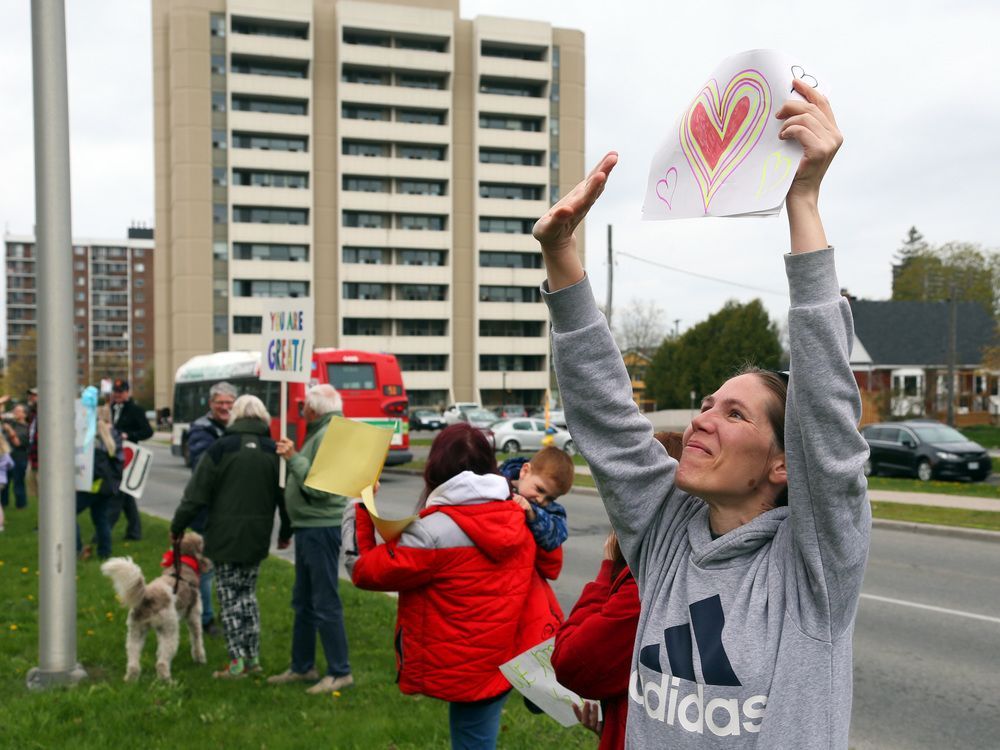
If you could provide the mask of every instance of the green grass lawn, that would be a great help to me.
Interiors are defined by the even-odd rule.
[[[869,478],[869,489],[874,490],[885,490],[969,496],[991,498],[1000,500],[1000,486],[979,482],[974,483],[939,481],[935,480],[924,482],[917,479],[874,476]]]
[[[967,527],[995,531],[1000,531],[1000,512],[978,511],[876,501],[872,501],[873,517],[882,519],[951,526]]]
[[[124,684],[126,611],[116,602],[110,581],[101,575],[96,559],[78,565],[77,654],[90,678],[74,688],[32,693],[25,688],[26,671],[38,664],[38,574],[35,502],[27,512],[8,511],[6,529],[0,537],[0,691],[4,719],[0,723],[0,747],[7,748],[220,748],[354,748],[395,750],[448,747],[447,704],[433,699],[400,694],[396,686],[392,642],[395,607],[393,599],[341,583],[355,686],[337,695],[307,696],[302,684],[272,688],[259,676],[232,683],[213,680],[210,673],[228,661],[222,639],[206,638],[208,665],[193,664],[186,629],[182,628],[181,647],[173,662],[174,683],[164,684],[154,678],[155,638],[151,633],[142,659],[143,675],[136,684]],[[286,562],[272,558],[263,563],[258,590],[262,616],[262,662],[268,675],[285,669],[288,665],[292,618],[289,602],[294,570]],[[595,737],[580,727],[566,731],[547,717],[530,715],[515,692],[505,705],[499,745],[503,748],[594,748]],[[167,523],[145,516],[143,542],[122,543],[116,530],[114,555],[131,555],[150,578],[159,574],[159,560],[167,545]],[[85,540],[92,532],[88,514],[79,516]]]
[[[979,426],[964,427],[959,430],[969,439],[978,443],[987,449],[1000,449],[1000,426],[984,425]]]

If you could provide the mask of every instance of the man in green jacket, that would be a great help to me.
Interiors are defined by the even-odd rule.
[[[338,594],[339,569],[338,564],[341,541],[341,519],[347,498],[306,487],[304,483],[332,416],[343,414],[340,394],[330,385],[322,384],[309,388],[302,411],[307,424],[306,439],[300,452],[296,452],[292,441],[286,438],[277,443],[277,453],[288,462],[284,499],[295,539],[295,580],[292,599],[294,618],[291,666],[284,672],[267,678],[270,684],[281,684],[318,679],[319,675],[315,665],[316,637],[318,632],[327,661],[327,674],[306,691],[311,694],[326,694],[354,684],[348,660],[348,649],[341,601]]]

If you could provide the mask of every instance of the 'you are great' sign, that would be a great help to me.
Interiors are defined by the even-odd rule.
[[[260,380],[291,382],[309,382],[311,375],[311,363],[314,338],[314,315],[312,298],[277,298],[268,300],[263,313],[260,373]]]

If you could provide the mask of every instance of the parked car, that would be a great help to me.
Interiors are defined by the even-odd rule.
[[[442,429],[445,425],[444,416],[434,410],[426,409],[417,409],[410,412],[410,428],[412,431],[427,430],[437,430]]]
[[[549,413],[549,420],[552,425],[565,429],[567,426],[564,411],[560,409],[552,409]],[[530,416],[533,419],[540,419],[544,421],[545,417],[545,413],[544,410],[534,411]]]
[[[541,449],[546,432],[544,420],[523,418],[501,420],[492,425],[495,445],[498,449],[508,453],[515,453],[521,451],[536,451]],[[573,456],[576,452],[575,444],[567,431],[552,427],[554,445]]]
[[[495,412],[488,409],[479,408],[464,410],[460,421],[464,421],[480,429],[490,428],[492,424],[498,421],[499,418]]]
[[[518,404],[505,404],[496,409],[501,419],[502,418],[528,417],[528,413],[524,405]]]
[[[480,404],[473,402],[457,402],[447,407],[443,414],[444,421],[448,425],[455,424],[461,421],[468,421],[461,418],[461,414],[473,409],[481,409]]]
[[[865,467],[866,475],[875,475],[881,472],[910,474],[924,482],[933,479],[983,481],[991,472],[991,460],[987,451],[979,444],[969,440],[957,430],[939,422],[913,420],[870,425],[863,428],[862,433],[869,445],[871,454]]]

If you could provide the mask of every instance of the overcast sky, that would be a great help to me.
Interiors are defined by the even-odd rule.
[[[1000,57],[995,38],[1000,25],[1000,2],[842,1],[837,4],[772,0],[696,3],[505,0],[462,0],[462,16],[497,15],[541,20],[585,31],[587,49],[587,169],[609,148],[620,151],[620,164],[588,223],[587,267],[602,303],[606,285],[606,224],[614,224],[614,249],[678,268],[778,292],[785,288],[781,255],[788,248],[786,219],[702,219],[668,222],[641,222],[640,212],[649,163],[662,138],[713,68],[729,54],[752,48],[779,48],[803,60],[828,91],[846,141],[825,182],[821,205],[829,239],[838,248],[839,279],[853,294],[874,299],[889,297],[892,257],[910,225],[916,225],[930,242],[967,241],[1000,248]],[[154,222],[150,8],[143,0],[67,0],[74,237],[122,237],[131,221]],[[34,220],[30,3],[0,2],[0,166],[0,221],[8,232],[31,232]],[[619,258],[614,274],[616,309],[635,299],[658,301],[670,326],[679,318],[681,331],[704,318],[732,297],[744,301],[760,296],[776,320],[784,319],[787,295],[756,292]]]

